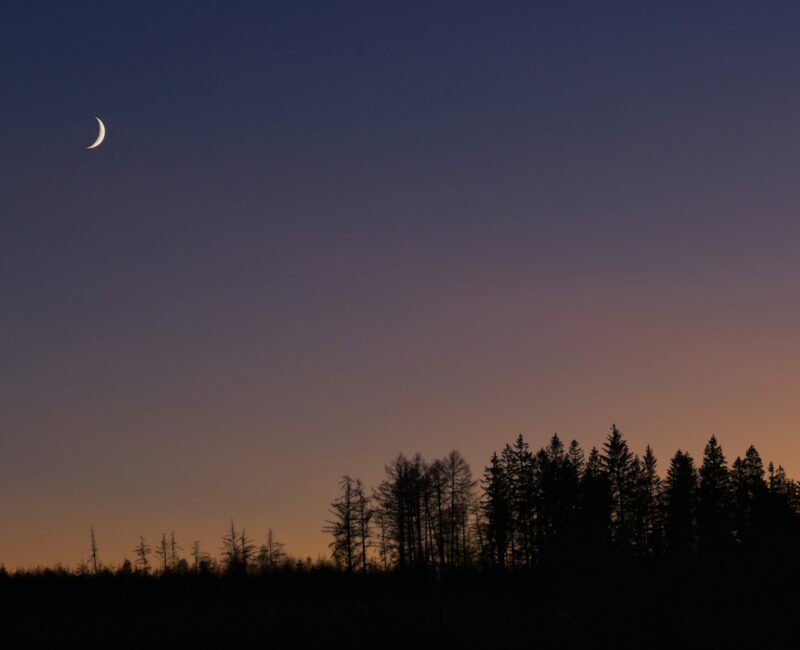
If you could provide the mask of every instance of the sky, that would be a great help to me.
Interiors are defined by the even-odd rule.
[[[439,457],[459,448],[478,478],[492,453],[522,432],[535,448],[555,432],[590,449],[616,423],[636,452],[652,444],[663,472],[678,447],[699,458],[708,436],[716,434],[730,460],[751,445],[800,477],[800,288],[800,37],[800,7],[794,2],[157,2],[4,1],[0,5],[0,556],[6,567],[77,563],[88,557],[90,525],[96,530],[101,560],[118,564],[142,535],[151,542],[170,530],[187,549],[194,539],[215,554],[230,517],[259,542],[270,526],[294,556],[327,555],[324,520],[343,473],[377,486],[385,463],[400,453]],[[96,115],[108,126],[104,144],[87,151],[97,134]]]

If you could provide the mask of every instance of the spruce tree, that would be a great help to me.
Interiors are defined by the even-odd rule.
[[[696,531],[695,525],[696,519],[696,505],[698,486],[698,476],[692,457],[686,452],[678,450],[671,460],[667,475],[665,486],[666,510],[666,543],[668,552],[675,558],[686,558],[695,549]]]
[[[482,485],[484,493],[482,501],[483,515],[485,519],[487,550],[486,554],[490,563],[502,570],[506,568],[506,560],[511,522],[510,489],[505,466],[500,460],[497,454],[493,453],[489,464],[484,471]]]
[[[534,562],[536,498],[536,473],[534,456],[531,452],[528,444],[520,433],[512,446],[508,445],[503,449],[502,460],[508,480],[510,503],[510,524],[509,547],[512,566],[531,567]]]
[[[699,487],[698,523],[699,549],[708,562],[711,558],[721,559],[729,548],[732,541],[731,533],[732,521],[732,499],[731,478],[723,451],[713,434],[704,449],[703,461],[699,473],[700,478]]]
[[[603,453],[601,457],[604,471],[607,477],[611,501],[611,533],[612,543],[619,549],[626,549],[629,543],[631,534],[633,492],[635,476],[635,469],[633,463],[633,456],[616,425],[612,425],[611,430],[603,446]]]
[[[612,503],[609,482],[600,453],[594,446],[588,456],[581,479],[581,505],[582,535],[589,553],[594,555],[603,554],[607,549],[610,539],[610,527]]]
[[[732,479],[735,504],[734,511],[734,530],[737,541],[742,544],[750,551],[756,551],[763,533],[763,520],[766,504],[767,486],[764,476],[764,469],[763,462],[755,447],[751,445],[746,452],[744,458],[737,457],[733,465]]]
[[[661,495],[662,488],[661,481],[657,471],[657,461],[652,448],[648,445],[642,458],[634,457],[634,489],[633,506],[632,541],[635,552],[639,555],[658,555],[663,549],[663,511]]]

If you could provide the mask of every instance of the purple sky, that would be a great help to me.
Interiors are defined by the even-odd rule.
[[[327,553],[321,527],[341,473],[378,483],[385,462],[401,451],[436,457],[458,447],[479,475],[491,453],[522,431],[536,447],[554,432],[592,447],[615,421],[637,451],[652,443],[663,467],[678,446],[698,457],[709,435],[717,434],[730,460],[754,442],[764,456],[800,475],[800,367],[798,277],[800,134],[800,8],[794,3],[613,3],[394,3],[133,3],[29,2],[0,5],[0,522],[0,561],[9,566],[77,562],[87,554],[89,525],[95,525],[104,561],[120,562],[141,534],[151,540],[172,529],[186,548],[196,538],[214,553],[230,516],[258,539],[271,527],[294,555]],[[108,126],[107,141],[91,152],[97,114]]]

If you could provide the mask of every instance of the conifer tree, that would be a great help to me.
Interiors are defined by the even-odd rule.
[[[661,496],[662,487],[660,478],[657,471],[657,461],[652,448],[648,445],[645,450],[644,456],[640,459],[634,458],[634,482],[632,540],[635,552],[640,555],[660,554],[663,544],[663,512]]]
[[[536,507],[536,492],[535,459],[521,433],[512,445],[506,445],[503,451],[502,460],[508,481],[510,508],[509,547],[511,565],[530,568],[534,562]]]
[[[781,495],[787,494],[789,486],[789,482],[784,468],[780,465],[776,468],[771,460],[768,465],[768,480],[767,482],[769,491],[774,494]]]
[[[615,546],[620,549],[625,549],[629,543],[631,534],[632,504],[635,473],[633,462],[633,456],[629,449],[628,445],[615,425],[612,425],[611,430],[603,446],[602,463],[608,482],[611,501],[611,538]]]
[[[707,557],[720,559],[732,542],[731,531],[732,523],[732,499],[731,478],[723,451],[713,434],[704,448],[703,460],[699,473],[698,534],[700,551]]]
[[[587,549],[590,554],[602,554],[609,544],[611,532],[610,527],[612,502],[609,482],[599,450],[593,447],[588,456],[581,479],[581,510],[583,526],[583,538],[586,542]]]
[[[576,538],[580,495],[580,460],[583,454],[576,442],[572,442],[568,453],[557,434],[553,434],[547,446],[537,452],[536,459],[537,547],[542,558],[568,555]]]
[[[687,557],[695,548],[695,526],[697,489],[697,474],[692,457],[686,452],[678,450],[672,459],[668,470],[665,488],[667,514],[666,521],[666,537],[667,549],[674,557]]]
[[[490,465],[485,468],[482,483],[484,494],[482,502],[483,513],[486,524],[487,555],[490,562],[502,570],[506,567],[511,516],[510,507],[510,489],[505,467],[495,452],[491,457]]]
[[[580,543],[581,493],[581,478],[584,467],[584,452],[577,440],[572,440],[567,451],[567,458],[563,470],[563,478],[566,483],[564,491],[565,524],[566,528],[564,532],[568,553],[574,553],[576,544]]]
[[[766,503],[767,486],[764,476],[764,469],[763,462],[755,447],[751,445],[747,449],[744,458],[737,457],[733,465],[732,477],[735,506],[734,530],[737,541],[748,546],[753,546],[757,544],[762,532],[762,519]]]

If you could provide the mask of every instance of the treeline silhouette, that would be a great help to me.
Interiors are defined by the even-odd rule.
[[[33,569],[17,569],[12,575],[38,575],[61,576],[134,575],[152,577],[175,575],[250,575],[278,571],[304,571],[312,567],[324,567],[329,564],[323,559],[313,562],[311,558],[301,559],[289,556],[284,549],[284,544],[275,537],[273,529],[269,527],[261,544],[256,544],[245,529],[237,529],[232,518],[226,531],[221,538],[220,555],[216,557],[203,549],[199,540],[193,542],[187,553],[178,542],[174,531],[168,535],[164,531],[155,548],[141,535],[132,550],[134,559],[125,558],[119,565],[105,564],[101,561],[98,543],[94,527],[90,527],[88,559],[81,559],[74,571],[60,565],[53,567],[37,567]],[[0,577],[8,577],[9,571],[0,563]]]
[[[491,457],[478,480],[458,450],[429,463],[419,454],[410,457],[400,454],[385,466],[385,478],[371,490],[359,479],[343,476],[323,530],[331,535],[331,561],[291,558],[270,527],[259,544],[231,519],[216,557],[195,540],[187,550],[177,541],[175,532],[164,533],[154,546],[141,536],[119,566],[102,564],[94,527],[90,527],[87,554],[74,571],[59,566],[52,569],[18,570],[16,574],[47,571],[85,576],[100,573],[249,575],[281,569],[306,571],[312,568],[365,573],[420,570],[442,575],[456,571],[529,571],[542,566],[571,562],[577,557],[593,562],[642,558],[682,561],[697,557],[707,564],[723,565],[753,555],[770,561],[794,559],[800,549],[800,483],[788,477],[783,467],[769,462],[766,467],[754,445],[729,464],[715,435],[709,439],[698,464],[687,451],[675,451],[662,477],[652,448],[647,446],[641,456],[634,453],[615,424],[601,446],[586,453],[575,439],[566,445],[556,433],[536,452],[521,434]],[[0,577],[9,575],[0,563]]]
[[[615,558],[657,558],[679,563],[697,557],[706,565],[722,566],[752,558],[771,563],[792,562],[800,551],[800,486],[771,461],[766,468],[753,445],[729,465],[715,436],[707,442],[699,466],[688,452],[678,450],[672,457],[662,479],[653,450],[648,445],[641,457],[633,453],[618,428],[613,426],[601,448],[585,453],[576,440],[567,445],[555,434],[544,447],[534,452],[522,435],[492,456],[479,481],[474,480],[469,466],[457,451],[429,463],[420,456],[399,456],[386,465],[386,478],[368,495],[361,481],[343,477],[339,496],[330,504],[333,516],[324,529],[333,535],[332,554],[337,567],[350,571],[418,569],[440,574],[456,570],[528,571],[542,565],[561,565],[577,560],[605,562]]]
[[[258,542],[231,521],[223,535],[216,558],[197,542],[182,548],[174,533],[165,533],[153,544],[140,536],[121,565],[104,565],[93,527],[86,556],[74,571],[59,567],[0,572],[0,642],[5,647],[36,647],[54,640],[104,648],[225,648],[246,643],[248,647],[367,648],[703,648],[796,647],[800,632],[800,488],[779,465],[764,464],[754,446],[729,463],[716,437],[710,438],[699,460],[678,450],[661,470],[650,446],[638,457],[614,425],[601,446],[585,452],[577,442],[564,443],[556,434],[536,452],[521,435],[491,457],[478,478],[458,451],[433,461],[399,455],[385,466],[385,477],[373,487],[344,475],[323,528],[331,537],[331,558],[293,559],[270,531]]]

